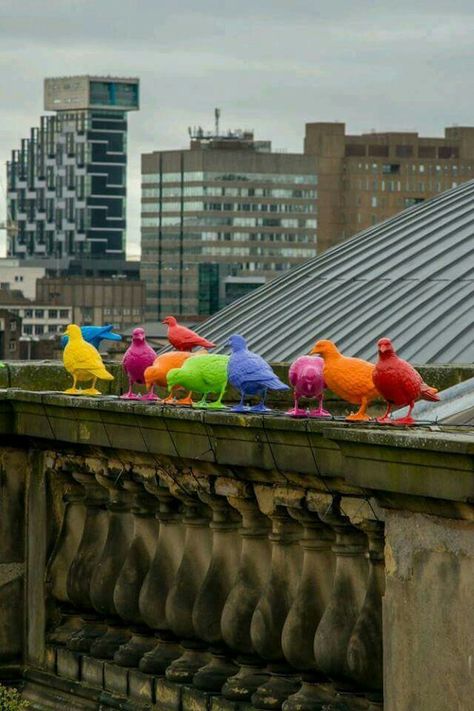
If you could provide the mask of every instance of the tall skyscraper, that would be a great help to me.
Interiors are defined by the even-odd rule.
[[[190,319],[207,316],[257,286],[315,255],[317,250],[316,205],[316,188],[317,180],[314,158],[300,154],[272,153],[270,142],[255,141],[252,132],[236,131],[221,135],[216,124],[216,132],[207,135],[200,129],[191,133],[191,144],[188,150],[159,151],[142,155],[142,246],[141,277],[147,284],[147,319],[155,320],[172,313]]]
[[[9,223],[7,253],[22,260],[61,260],[63,265],[73,259],[85,264],[92,259],[125,259],[127,139],[127,112],[139,109],[139,80],[135,78],[77,76],[44,79],[44,109],[56,113],[40,117],[40,126],[31,129],[30,137],[22,140],[20,149],[13,151],[11,161],[7,163],[8,213]]]
[[[314,156],[318,174],[318,245],[321,252],[367,228],[392,216],[409,206],[423,201],[474,177],[474,127],[445,127],[444,137],[423,137],[414,132],[389,132],[346,135],[344,123],[306,123],[305,154]]]

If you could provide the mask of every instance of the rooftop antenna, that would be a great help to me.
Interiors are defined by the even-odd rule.
[[[219,124],[220,114],[221,112],[219,108],[215,108],[214,112],[215,116],[215,135],[218,136],[219,136]]]

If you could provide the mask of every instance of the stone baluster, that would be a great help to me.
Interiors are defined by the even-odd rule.
[[[212,515],[210,526],[212,537],[212,552],[208,569],[193,608],[193,624],[196,635],[209,644],[210,662],[196,673],[193,678],[193,685],[199,689],[209,691],[219,691],[227,678],[237,673],[237,666],[231,661],[230,653],[222,637],[221,624],[222,611],[235,580],[238,569],[241,550],[241,539],[238,532],[241,520],[236,510],[229,505],[224,496],[211,496],[200,492],[199,497],[210,508]]]
[[[301,526],[290,516],[284,506],[276,505],[269,514],[272,524],[270,538],[272,545],[271,567],[268,582],[253,614],[251,626],[251,640],[258,654],[267,661],[270,674],[268,680],[255,691],[251,698],[253,706],[260,708],[279,709],[288,695],[295,692],[299,684],[299,678],[284,657],[281,641],[283,627],[296,595],[301,572],[302,552],[299,543],[302,533]]]
[[[156,499],[148,494],[140,483],[132,480],[126,480],[123,485],[133,496],[133,504],[131,509],[134,519],[134,536],[114,590],[114,603],[116,611],[121,618],[131,625],[132,636],[130,640],[119,648],[114,655],[114,662],[122,666],[132,667],[137,666],[142,656],[156,645],[151,631],[145,624],[139,608],[140,592],[145,578],[150,568],[151,561],[155,551],[158,539],[159,525],[155,515],[157,504]]]
[[[185,652],[170,664],[165,673],[168,680],[177,683],[190,683],[195,673],[209,661],[209,655],[205,652],[207,645],[197,637],[192,616],[194,605],[208,569],[211,551],[211,538],[209,526],[209,513],[207,507],[197,499],[183,495],[184,521],[186,531],[182,558],[166,602],[166,616],[172,631],[181,642]]]
[[[361,688],[368,691],[373,704],[381,703],[383,684],[382,608],[382,599],[385,587],[384,542],[384,525],[382,521],[374,520],[365,520],[359,526],[368,536],[369,548],[367,555],[369,562],[369,574],[367,590],[362,607],[349,642],[347,654],[348,665],[354,679]]]
[[[229,503],[242,515],[242,525],[239,532],[242,540],[240,563],[235,582],[224,606],[221,622],[223,638],[229,648],[238,652],[237,662],[241,665],[238,673],[228,679],[222,688],[222,694],[228,699],[234,701],[249,701],[255,690],[267,680],[269,674],[263,671],[265,663],[257,654],[252,642],[250,632],[252,617],[263,591],[269,576],[271,553],[271,546],[269,538],[270,520],[261,513],[254,498],[228,497]]]
[[[362,606],[367,587],[368,566],[365,554],[367,547],[367,540],[365,535],[351,524],[350,520],[340,512],[339,500],[335,499],[332,509],[323,519],[335,532],[336,538],[333,548],[336,558],[336,565],[333,586],[329,602],[318,626],[314,639],[314,651],[317,669],[331,679],[335,680],[339,689],[354,688],[347,660],[347,651],[351,635]]]
[[[145,487],[158,501],[157,517],[159,522],[158,542],[154,556],[140,592],[139,601],[139,610],[144,621],[155,633],[155,647],[143,656],[139,663],[140,670],[146,673],[162,675],[171,662],[181,656],[183,650],[170,628],[170,624],[166,616],[166,601],[173,585],[181,559],[182,561],[185,536],[185,527],[182,520],[180,500],[173,496],[166,486],[159,482],[147,481]]]
[[[110,467],[107,471],[95,473],[97,481],[108,493],[108,500],[106,504],[107,514],[107,534],[105,543],[92,575],[90,589],[90,596],[94,608],[102,617],[107,627],[106,632],[92,644],[89,651],[91,655],[99,659],[111,659],[118,647],[129,639],[130,633],[118,616],[113,599],[116,583],[131,543],[134,523],[131,511],[132,500],[123,483],[129,475]]]
[[[320,692],[319,685],[324,679],[316,670],[316,664],[314,656],[314,637],[320,621],[329,602],[334,578],[335,556],[331,549],[334,542],[334,532],[322,522],[317,513],[311,512],[306,508],[290,508],[289,513],[303,525],[304,535],[300,542],[303,549],[303,562],[300,582],[297,593],[284,625],[282,636],[282,648],[286,658],[294,668],[301,672],[302,686],[300,690],[288,698],[283,705],[284,711],[313,711],[317,702],[324,699]]]
[[[72,635],[67,641],[67,648],[79,652],[88,652],[94,641],[105,633],[106,629],[104,622],[95,614],[91,596],[91,580],[101,557],[106,540],[108,528],[108,513],[105,507],[107,496],[106,490],[99,484],[92,472],[74,470],[71,475],[85,490],[84,502],[86,510],[80,543],[75,557],[69,569],[67,580],[67,595],[72,604],[81,611],[81,616],[85,624],[82,629]]]
[[[78,551],[81,540],[86,514],[86,507],[84,503],[85,491],[72,477],[68,471],[60,472],[54,471],[53,476],[60,476],[63,481],[64,491],[62,499],[64,508],[59,533],[47,566],[46,581],[50,594],[60,605],[62,620],[60,626],[55,628],[48,636],[50,642],[58,644],[64,644],[73,632],[81,628],[82,624],[76,610],[72,606],[72,602],[68,595],[67,583],[69,571]]]

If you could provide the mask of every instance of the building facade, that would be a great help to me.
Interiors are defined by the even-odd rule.
[[[16,360],[20,358],[21,318],[10,309],[0,308],[0,360]]]
[[[232,300],[316,254],[317,246],[316,201],[317,177],[312,157],[299,154],[272,153],[270,143],[254,141],[252,132],[209,136],[200,132],[193,136],[189,150],[158,151],[142,156],[142,207],[141,236],[142,248],[141,277],[147,284],[147,320],[155,320],[171,314],[188,318],[204,318]]]
[[[70,308],[70,314],[69,321],[81,325],[101,325],[111,323],[117,329],[122,331],[130,328],[145,321],[145,284],[140,280],[91,278],[85,277],[59,277],[38,279],[36,299],[37,303],[48,303],[50,309],[60,309],[64,306]]]
[[[139,79],[83,76],[45,79],[45,109],[56,113],[41,117],[39,127],[32,128],[29,137],[22,140],[20,148],[13,151],[7,166],[7,217],[7,255],[26,261],[40,258],[52,263],[72,259],[83,263],[98,258],[123,260],[125,253],[127,138],[127,111],[139,109]]]
[[[26,266],[24,260],[8,259],[0,259],[0,289],[19,290],[27,299],[34,299],[36,292],[36,281],[46,275],[46,269],[40,266],[36,267],[29,264]]]
[[[306,123],[304,151],[316,159],[318,178],[318,248],[321,252],[367,228],[388,218],[410,206],[421,202],[474,177],[474,127],[447,127],[443,138],[420,137],[418,133],[396,132],[345,135],[345,123]]]

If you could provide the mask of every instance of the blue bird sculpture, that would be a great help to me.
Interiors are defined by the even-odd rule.
[[[122,337],[117,333],[113,333],[113,325],[109,324],[102,326],[85,326],[81,327],[82,336],[84,340],[92,345],[98,350],[102,340],[117,341],[121,341]],[[63,336],[61,339],[61,345],[64,349],[68,342],[68,336]]]
[[[241,399],[239,404],[230,409],[235,412],[243,412],[247,411],[258,412],[267,412],[271,411],[265,404],[266,395],[268,390],[286,390],[290,388],[277,377],[268,363],[260,356],[248,350],[245,339],[241,335],[235,334],[229,338],[229,345],[231,349],[231,354],[228,365],[228,382],[241,392]],[[259,394],[261,399],[259,403],[248,409],[245,405],[245,397]]]

